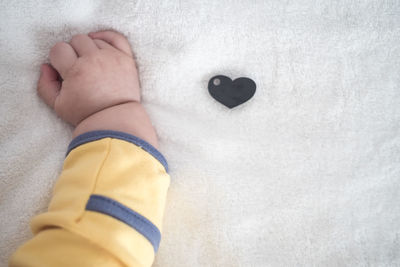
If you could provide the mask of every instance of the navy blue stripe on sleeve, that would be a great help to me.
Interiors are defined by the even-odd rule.
[[[153,247],[155,252],[157,252],[161,238],[161,234],[158,228],[151,222],[146,218],[133,210],[114,200],[110,198],[104,196],[98,195],[91,195],[86,206],[86,210],[94,211],[108,215],[120,221],[125,223],[136,230],[146,238],[151,243]]]
[[[167,173],[168,171],[168,165],[166,160],[162,154],[155,148],[150,144],[142,139],[132,135],[122,132],[107,130],[100,130],[96,131],[93,131],[82,134],[73,139],[69,145],[66,155],[70,154],[70,151],[77,147],[86,143],[98,140],[105,138],[111,138],[120,139],[134,144],[140,147],[147,152],[157,159],[164,167]]]

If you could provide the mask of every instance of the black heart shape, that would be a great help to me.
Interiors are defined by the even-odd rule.
[[[211,96],[218,101],[229,108],[235,107],[249,100],[255,93],[256,89],[256,85],[254,81],[248,78],[243,77],[235,79],[233,82],[231,78],[222,75],[218,75],[211,78],[208,84],[208,90]]]

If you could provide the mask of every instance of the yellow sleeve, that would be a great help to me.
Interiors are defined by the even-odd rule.
[[[112,131],[94,131],[79,136],[71,142],[60,177],[55,186],[52,199],[47,212],[36,216],[30,224],[35,237],[22,245],[10,259],[10,266],[133,266],[151,266],[160,241],[162,221],[167,191],[170,182],[167,164],[164,158],[154,147],[142,140],[129,134]]]

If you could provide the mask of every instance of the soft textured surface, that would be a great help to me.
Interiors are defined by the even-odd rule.
[[[353,1],[242,1],[96,1],[0,1],[0,86],[1,90],[0,121],[0,261],[4,264],[16,247],[31,236],[28,223],[32,216],[45,210],[71,136],[71,128],[55,116],[36,95],[35,88],[40,64],[47,59],[48,51],[55,42],[69,39],[73,34],[108,28],[119,30],[126,34],[133,46],[139,64],[144,103],[159,134],[162,152],[169,162],[172,181],[168,197],[162,243],[154,266],[400,266],[400,4],[399,0]],[[220,73],[232,77],[248,76],[257,82],[257,92],[250,101],[232,110],[227,109],[209,96],[207,89],[208,78]]]

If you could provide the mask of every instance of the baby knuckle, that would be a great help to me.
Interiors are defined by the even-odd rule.
[[[120,43],[127,43],[128,41],[125,36],[120,33],[116,32],[114,36],[114,41]]]
[[[68,79],[78,79],[82,76],[85,76],[87,72],[91,71],[86,69],[90,68],[90,66],[84,62],[82,62],[82,61],[76,64],[75,64],[65,72],[65,78]]]
[[[125,50],[130,50],[130,46],[128,41],[125,37],[121,36],[120,36],[114,40],[114,45],[117,47],[123,48]]]
[[[57,42],[50,50],[50,55],[53,55],[57,54],[67,46],[67,45],[69,45],[64,42]]]
[[[75,34],[77,35],[73,35],[71,39],[71,43],[75,43],[80,41],[78,40],[82,40],[80,39],[85,38],[85,35],[83,34]]]
[[[67,71],[67,72],[66,76],[68,77],[72,77],[76,79],[81,78],[79,77],[84,77],[86,75],[85,70],[86,69],[78,67],[74,67]]]

